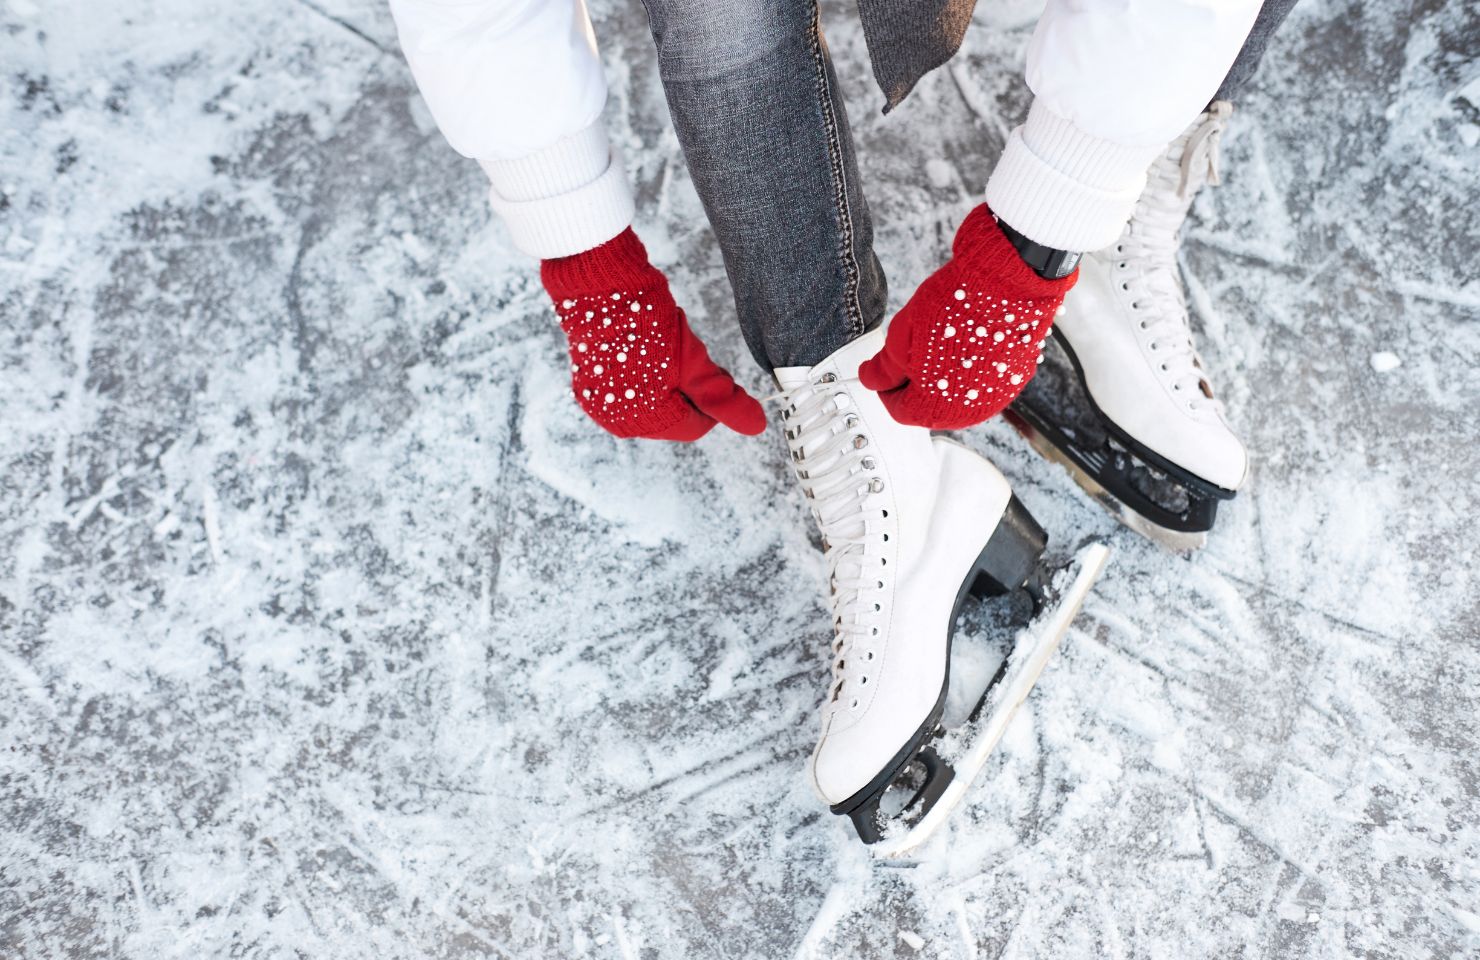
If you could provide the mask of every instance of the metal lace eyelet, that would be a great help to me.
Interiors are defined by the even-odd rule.
[[[845,419],[845,429],[852,429],[857,427],[859,423],[859,418],[855,415],[850,414]]]
[[[874,493],[882,492],[884,488],[884,481],[879,477],[875,477],[871,479],[869,486],[869,490]]]
[[[868,470],[876,469],[877,464],[873,457],[866,457],[861,460],[861,465],[863,469]]]
[[[851,406],[851,397],[845,392],[839,392],[833,396],[833,404],[839,409],[844,409]]]
[[[831,383],[836,382],[837,378],[835,374],[829,372],[822,375],[818,382],[820,384]]]
[[[856,449],[864,449],[868,444],[868,439],[865,435],[859,434],[854,437],[853,442],[853,447]]]

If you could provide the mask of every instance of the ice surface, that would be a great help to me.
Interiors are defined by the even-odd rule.
[[[1205,356],[1254,457],[1254,477],[1199,557],[1178,560],[1120,530],[999,422],[963,438],[995,459],[1065,553],[1084,536],[1111,539],[1114,562],[930,865],[876,870],[802,779],[828,663],[820,562],[777,435],[754,441],[719,432],[693,447],[613,442],[595,431],[567,396],[565,348],[531,270],[487,213],[480,171],[447,149],[416,96],[379,0],[55,2],[0,5],[0,937],[4,958],[923,957],[1460,957],[1480,954],[1480,520],[1480,239],[1478,15],[1473,3],[1306,0],[1278,40],[1225,138],[1224,185],[1199,199],[1183,255]],[[962,54],[885,119],[849,6],[825,9],[897,305],[939,259],[1028,100],[1018,77],[1034,4],[983,2]],[[720,262],[669,126],[640,5],[593,3],[613,90],[608,115],[639,189],[640,230],[716,355],[759,393],[771,388],[744,356]],[[1379,377],[1368,361],[1382,350],[1404,362]]]

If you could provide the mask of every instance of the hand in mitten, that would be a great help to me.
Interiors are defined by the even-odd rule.
[[[1076,272],[1057,280],[1042,279],[1021,257],[984,203],[969,214],[954,237],[952,258],[924,282],[890,324],[882,350],[858,369],[861,384],[878,392],[885,406],[898,422],[938,429],[955,429],[977,424],[999,413],[1021,392],[1041,361],[1042,344],[1065,295],[1078,277]]]
[[[541,262],[541,278],[556,307],[570,346],[573,391],[580,406],[596,423],[617,437],[694,441],[709,431],[718,421],[743,434],[754,435],[763,432],[766,421],[763,407],[710,359],[702,342],[692,333],[683,311],[676,306],[665,278],[649,261],[641,242],[631,229],[589,252]]]

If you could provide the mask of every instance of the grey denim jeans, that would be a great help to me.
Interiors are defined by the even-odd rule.
[[[721,249],[746,344],[762,368],[813,365],[882,322],[887,301],[886,277],[873,249],[873,225],[860,179],[846,111],[821,29],[816,0],[644,0],[657,49],[660,77],[687,166]],[[1297,0],[1266,0],[1254,29],[1215,99],[1233,99],[1253,74],[1275,31]]]

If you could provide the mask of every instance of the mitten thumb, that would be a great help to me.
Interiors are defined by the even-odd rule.
[[[691,331],[683,312],[679,310],[679,361],[681,365],[678,388],[698,409],[739,433],[753,436],[762,433],[766,426],[766,416],[761,404],[736,383],[730,374],[711,360],[703,343]]]

